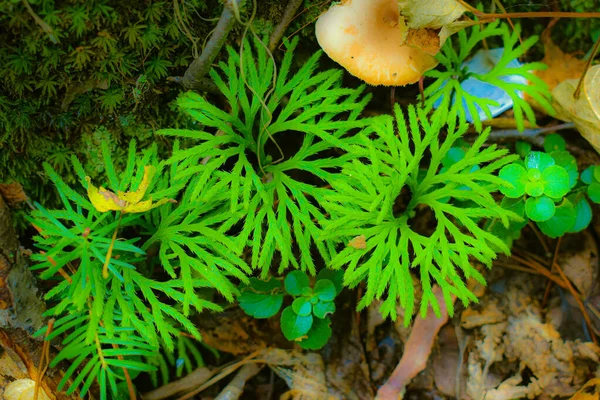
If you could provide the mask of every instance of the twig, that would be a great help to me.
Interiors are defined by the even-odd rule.
[[[41,353],[39,364],[38,373],[35,380],[34,393],[33,400],[38,400],[39,390],[42,383],[43,377],[49,365],[50,359],[49,347],[50,343],[48,339],[49,334],[52,332],[54,325],[55,321],[52,317],[48,322]]]
[[[437,300],[440,306],[440,311],[441,315],[438,319],[430,308],[425,319],[417,317],[409,337],[405,345],[404,353],[399,363],[386,383],[378,390],[376,400],[395,400],[400,399],[407,384],[420,372],[425,368],[435,340],[441,327],[448,321],[448,312],[443,294],[438,285],[433,288]]]
[[[585,78],[590,67],[597,53],[600,48],[600,38],[599,36],[594,45],[590,56],[587,62],[583,73],[574,92],[573,96],[575,99],[579,99],[581,92],[581,90],[584,84]]]
[[[219,53],[236,21],[234,13],[234,7],[240,8],[244,0],[227,0],[223,8],[223,11],[215,29],[210,39],[207,43],[201,55],[192,62],[186,71],[181,81],[185,89],[190,90],[197,90],[202,87],[201,80],[209,71],[215,58]]]
[[[250,363],[243,366],[238,372],[232,380],[221,392],[214,400],[238,400],[242,394],[245,385],[247,381],[253,377],[263,368],[254,363]]]
[[[58,40],[52,28],[34,12],[27,0],[21,0],[30,15],[34,20],[37,25],[48,35],[50,39],[54,44],[58,44]]]
[[[562,241],[562,236],[560,236],[557,241],[557,242],[554,254],[552,261],[552,267],[550,271],[551,273],[554,272],[554,266],[557,262],[559,252],[561,243]],[[548,281],[542,302],[542,307],[545,307],[546,304],[552,287],[552,281]]]
[[[537,228],[533,222],[529,221],[528,225],[530,228],[534,233],[544,249],[545,253],[548,255],[552,254],[552,253],[545,240],[541,233]]]
[[[213,376],[215,371],[211,370],[206,367],[201,367],[196,369],[186,376],[178,380],[165,385],[143,395],[143,400],[160,400],[168,398],[180,393],[184,393],[189,391],[204,383]]]
[[[470,5],[463,0],[455,0],[465,7],[470,12],[481,19],[494,19],[498,18],[502,19],[519,18],[600,18],[600,12],[567,12],[553,11],[531,12],[503,13],[485,13]]]
[[[269,43],[269,51],[274,52],[288,26],[294,18],[297,11],[302,3],[302,0],[289,0],[288,4],[285,10],[281,20],[279,24],[275,28],[270,38]]]
[[[590,332],[590,335],[594,344],[598,346],[598,341],[588,314],[582,301],[579,294],[573,286],[568,278],[567,278],[559,264],[553,264],[566,284],[569,291],[577,302],[581,312]]]

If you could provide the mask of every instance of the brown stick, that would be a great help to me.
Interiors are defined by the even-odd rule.
[[[386,383],[378,390],[376,400],[396,400],[400,398],[407,384],[420,372],[425,368],[435,340],[440,329],[449,320],[448,312],[443,294],[439,286],[434,286],[433,290],[440,307],[441,316],[438,319],[430,308],[425,319],[417,317],[409,337],[405,345],[404,353],[399,363]]]
[[[288,4],[285,10],[281,20],[279,24],[275,28],[270,38],[268,47],[271,52],[274,52],[288,26],[295,17],[295,15],[299,8],[302,3],[302,0],[289,0]]]

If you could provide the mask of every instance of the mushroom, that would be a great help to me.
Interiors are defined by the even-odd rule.
[[[424,72],[435,67],[437,62],[433,55],[427,53],[419,48],[408,45],[407,38],[409,30],[403,18],[399,13],[397,0],[343,0],[341,3],[334,5],[326,12],[320,16],[316,24],[316,36],[320,45],[327,55],[341,65],[353,75],[372,85],[399,86],[417,82]]]

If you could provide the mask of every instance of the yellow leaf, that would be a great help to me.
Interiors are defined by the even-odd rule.
[[[86,176],[86,180],[88,183],[88,196],[93,205],[97,210],[101,212],[114,211],[118,211],[123,209],[126,205],[126,203],[118,198],[113,192],[109,191],[102,187],[99,189],[94,186],[91,182],[91,178]]]
[[[119,199],[126,201],[129,204],[135,204],[141,201],[144,196],[147,189],[156,171],[155,167],[151,166],[144,166],[144,175],[142,181],[139,186],[137,190],[133,192],[123,192],[119,191],[117,195]]]
[[[570,400],[599,400],[600,396],[599,397],[600,391],[600,378],[593,378],[586,383],[579,391],[572,396]]]
[[[144,166],[144,175],[141,182],[136,191],[130,192],[124,192],[120,191],[116,194],[101,187],[99,189],[92,185],[90,177],[85,177],[88,184],[88,196],[94,207],[100,212],[115,211],[120,211],[124,213],[135,213],[144,212],[168,202],[175,202],[171,199],[162,199],[153,205],[151,196],[148,200],[142,201],[156,171],[155,167],[149,166]]]

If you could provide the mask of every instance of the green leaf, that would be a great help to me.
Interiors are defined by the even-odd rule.
[[[593,172],[594,179],[596,182],[600,182],[600,166],[596,165],[595,167],[594,165]]]
[[[561,198],[567,194],[570,188],[569,175],[565,169],[557,165],[553,165],[545,169],[542,173],[542,180],[544,183],[544,194],[553,198]]]
[[[517,141],[515,147],[515,151],[521,158],[525,158],[526,155],[532,150],[532,146],[530,143],[523,141]]]
[[[594,172],[595,166],[590,166],[584,170],[581,174],[580,178],[582,182],[588,185],[592,183],[594,179]]]
[[[577,163],[575,158],[567,151],[556,151],[551,153],[551,156],[555,159],[556,165],[565,169],[569,177],[569,183],[570,189],[576,185],[578,176]]]
[[[287,340],[293,341],[305,335],[310,329],[313,323],[313,319],[312,315],[305,316],[301,316],[295,313],[291,307],[287,307],[282,311],[280,322],[282,331]]]
[[[561,135],[557,134],[550,134],[545,137],[543,145],[545,153],[551,153],[555,151],[564,151],[566,148],[566,143],[564,139]]]
[[[276,292],[283,290],[283,286],[282,282],[278,279],[272,277],[265,281],[254,277],[251,277],[248,284],[244,285],[244,288],[248,288],[260,293],[270,294]]]
[[[532,151],[526,155],[524,162],[527,169],[538,169],[541,173],[547,168],[555,164],[554,159],[549,155],[545,153],[537,151]]]
[[[310,299],[305,297],[299,297],[294,300],[292,304],[292,308],[294,312],[300,316],[307,316],[311,314],[312,310],[312,304]]]
[[[284,295],[282,294],[269,294],[255,293],[248,291],[242,291],[238,298],[240,306],[247,314],[255,318],[269,318],[278,313],[283,303]]]
[[[569,196],[569,200],[574,204],[576,215],[575,222],[573,226],[568,232],[579,232],[588,227],[591,222],[592,218],[592,210],[590,205],[583,195],[578,201],[574,201],[575,196]]]
[[[499,177],[512,185],[512,187],[502,186],[500,187],[500,191],[506,196],[510,198],[517,198],[522,196],[525,194],[526,186],[528,179],[528,174],[525,168],[518,164],[515,163],[504,166],[499,172]]]
[[[326,279],[331,281],[335,285],[337,295],[339,295],[343,289],[343,270],[322,269],[317,276],[317,280],[322,280]]]
[[[553,201],[549,198],[545,196],[541,196],[539,197],[531,197],[526,200],[525,208],[527,216],[532,220],[536,222],[544,221],[550,219],[554,215],[555,209],[555,205]]]
[[[335,297],[337,292],[334,284],[329,280],[325,279],[323,280],[318,280],[314,287],[314,293],[320,300],[325,301],[332,301]]]
[[[328,341],[332,335],[332,331],[330,326],[331,322],[329,318],[324,319],[316,319],[307,334],[307,338],[306,338],[299,342],[300,346],[304,349],[309,350],[317,350],[322,348]]]
[[[528,196],[536,197],[541,196],[544,192],[544,183],[539,181],[531,182],[531,181],[527,183],[525,187],[525,191]],[[534,171],[539,173],[539,171],[534,169],[535,170],[531,170],[527,171],[530,172]]]
[[[312,313],[318,318],[325,318],[328,314],[332,314],[335,312],[336,308],[335,303],[332,301],[318,301],[313,307]]]
[[[600,203],[600,183],[596,182],[592,182],[588,187],[587,192],[589,197],[592,202],[596,203]]]
[[[285,278],[284,283],[286,291],[290,294],[294,296],[298,296],[302,295],[304,288],[310,287],[310,280],[306,273],[299,271],[291,271]]]
[[[571,203],[566,198],[561,205],[557,207],[553,215],[550,219],[536,223],[543,233],[552,238],[560,237],[571,230],[575,224],[577,216],[575,209]]]

